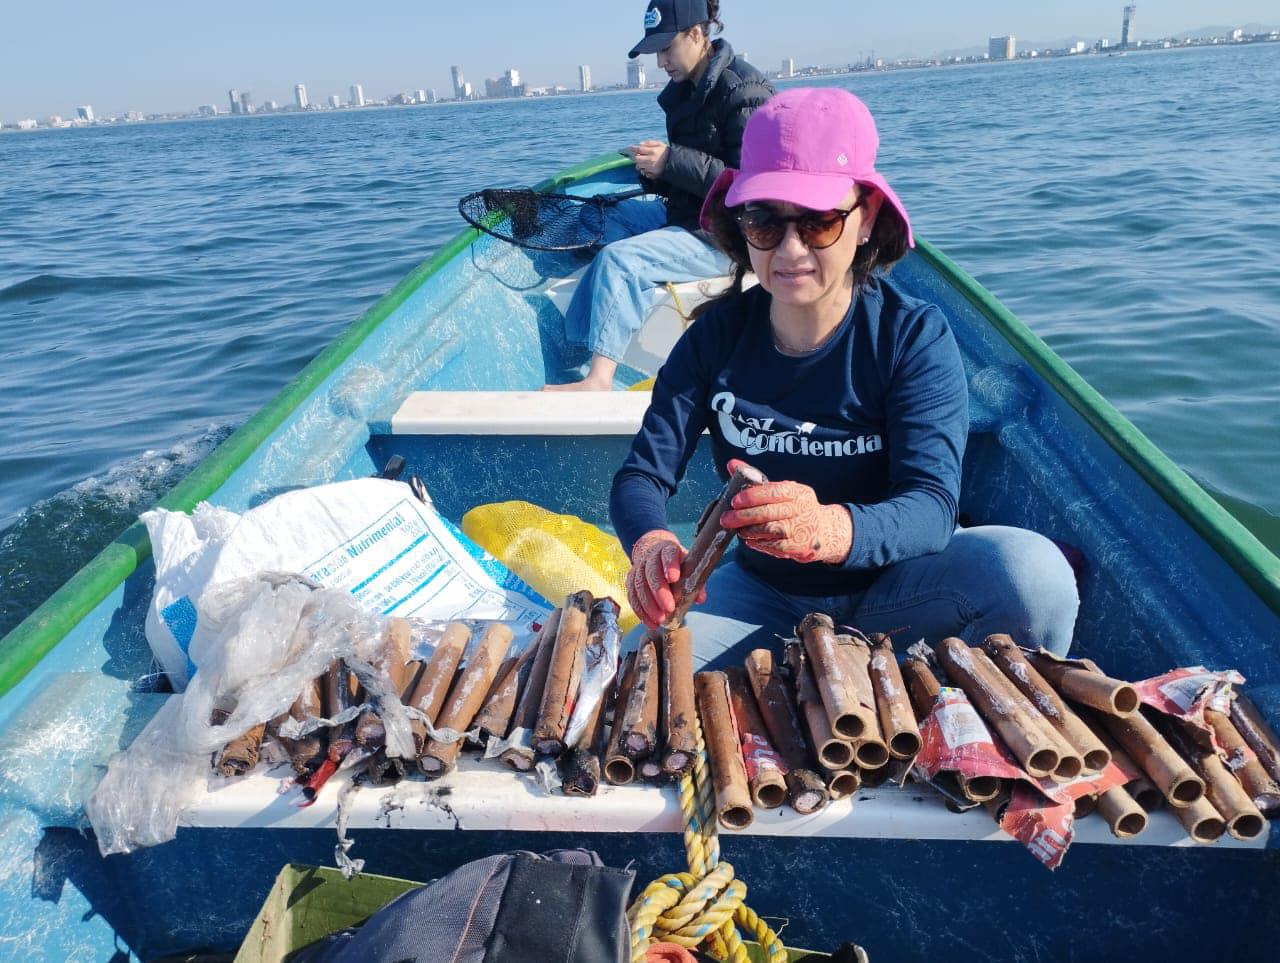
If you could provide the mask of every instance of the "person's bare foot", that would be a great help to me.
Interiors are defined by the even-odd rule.
[[[589,376],[581,381],[565,384],[547,385],[541,390],[550,391],[612,391],[612,379],[597,379]]]
[[[573,383],[556,385],[546,385],[543,390],[558,391],[608,391],[613,389],[613,379],[617,369],[617,362],[601,355],[593,355],[586,377],[581,381]]]

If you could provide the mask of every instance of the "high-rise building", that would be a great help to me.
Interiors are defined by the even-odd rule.
[[[1120,45],[1122,49],[1127,49],[1135,42],[1134,31],[1134,20],[1136,13],[1136,4],[1128,4],[1123,9],[1123,16],[1122,31]]]
[[[353,83],[350,87],[350,104],[355,107],[363,107],[366,103],[362,85]]]
[[[486,96],[490,98],[504,98],[525,96],[526,91],[520,80],[519,71],[514,68],[510,68],[497,78],[488,78],[485,85],[486,89]]]
[[[294,89],[295,101],[296,105],[299,110],[307,110],[309,107],[309,101],[306,88],[304,84],[299,83],[295,85]]]
[[[92,106],[88,105],[76,106],[77,119],[91,123],[95,121],[95,115]]]
[[[240,92],[235,89],[230,89],[228,94],[230,105],[230,113],[234,115],[239,115],[242,111],[242,106],[240,100]]]
[[[251,93],[248,90],[240,93],[239,98],[241,106],[241,114],[253,114],[254,110]]]
[[[989,37],[989,47],[988,56],[990,60],[1011,60],[1015,58],[1016,40],[1014,36]]]
[[[201,105],[198,109],[199,115],[203,117],[212,117],[217,115],[217,106],[210,104],[206,105]]]
[[[793,58],[788,57],[783,59],[780,74],[782,79],[789,79],[795,77],[795,62]]]
[[[579,70],[580,92],[590,92],[593,88],[590,67],[587,65],[579,65]]]
[[[339,109],[341,106],[341,100],[338,94],[332,94],[328,99],[328,104],[331,109]]]
[[[419,104],[424,104],[428,102],[427,91],[424,89],[418,89],[415,94],[416,102]]]
[[[460,100],[466,99],[469,95],[462,68],[456,65],[451,67],[451,73],[455,99]]]
[[[627,64],[627,84],[629,88],[636,89],[643,88],[646,83],[646,78],[644,65],[638,60],[629,60]]]

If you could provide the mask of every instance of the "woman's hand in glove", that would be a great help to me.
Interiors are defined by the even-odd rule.
[[[723,528],[734,530],[747,546],[762,553],[803,563],[818,562],[842,564],[852,548],[853,528],[851,515],[845,506],[820,504],[812,488],[796,482],[780,481],[749,486],[734,497],[730,509],[722,517]],[[741,462],[729,462],[728,469],[731,475]]]
[[[664,622],[675,610],[676,598],[676,586],[680,579],[681,565],[687,553],[673,533],[664,529],[654,529],[641,536],[633,546],[631,554],[632,567],[626,576],[626,589],[629,603],[638,617],[650,628],[655,628]],[[705,590],[699,593],[698,602],[705,601]]]

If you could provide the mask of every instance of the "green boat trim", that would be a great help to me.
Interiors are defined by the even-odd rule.
[[[218,447],[156,504],[169,510],[188,512],[216,491],[328,376],[332,375],[397,308],[481,235],[475,228],[466,228],[413,270],[305,366],[283,389]],[[0,641],[0,696],[17,685],[68,632],[151,556],[151,545],[144,525],[136,521]],[[631,163],[626,157],[611,152],[576,165],[536,185],[536,189],[548,191]]]
[[[916,251],[945,277],[1037,372],[1230,566],[1273,611],[1280,614],[1280,560],[1060,358],[1035,334],[977,282],[931,244],[920,239]],[[157,504],[172,511],[189,511],[213,494],[330,375],[404,302],[480,236],[480,231],[468,227],[420,264],[311,361],[256,414],[244,423]],[[0,641],[0,696],[19,683],[68,632],[151,556],[151,547],[144,525],[135,522]],[[551,190],[631,164],[627,158],[611,152],[576,165],[536,185],[538,190]]]
[[[1171,506],[1231,567],[1273,611],[1280,615],[1280,559],[1072,368],[994,296],[932,244],[918,239],[916,250],[974,306],[1036,372]]]

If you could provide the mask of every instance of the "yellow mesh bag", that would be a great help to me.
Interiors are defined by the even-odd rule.
[[[461,526],[466,535],[505,564],[513,572],[546,598],[559,605],[568,594],[585,589],[597,597],[610,596],[621,605],[620,624],[625,632],[640,622],[627,603],[624,581],[631,564],[617,538],[574,516],[557,514],[525,501],[509,501],[478,506],[463,516]]]

